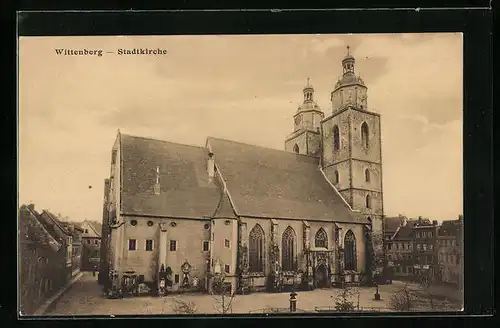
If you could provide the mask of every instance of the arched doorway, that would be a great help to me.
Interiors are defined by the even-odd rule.
[[[324,288],[328,287],[328,272],[327,268],[325,264],[321,264],[316,268],[315,273],[315,284],[317,288]]]

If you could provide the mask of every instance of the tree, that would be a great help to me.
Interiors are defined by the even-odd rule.
[[[340,312],[347,312],[354,311],[355,307],[354,302],[350,299],[354,296],[352,295],[354,294],[352,289],[346,286],[344,286],[341,290],[339,294],[335,299],[335,309]]]
[[[434,278],[430,271],[431,270],[426,270],[417,275],[417,279],[419,290],[423,296],[423,297],[429,301],[430,308],[434,311],[435,307],[434,300],[435,296],[432,291],[432,286],[434,282]]]
[[[225,278],[224,274],[220,273],[213,276],[212,288],[210,289],[210,293],[216,302],[213,307],[220,313],[223,314],[232,313],[232,302],[235,297],[235,293],[232,292],[231,284],[225,283]]]
[[[410,287],[406,282],[403,286],[390,296],[389,303],[391,308],[397,311],[410,311],[414,307],[415,295],[414,291]]]
[[[193,314],[197,312],[197,308],[195,303],[193,302],[188,302],[183,300],[179,298],[174,298],[174,302],[172,305],[172,310],[177,314]]]

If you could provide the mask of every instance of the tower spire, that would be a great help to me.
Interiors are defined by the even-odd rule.
[[[348,44],[346,48],[347,48],[347,56],[351,55],[350,54],[350,47]]]

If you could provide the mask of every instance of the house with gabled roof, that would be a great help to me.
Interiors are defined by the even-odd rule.
[[[83,230],[82,241],[83,246],[82,255],[82,271],[94,271],[99,266],[100,260],[101,239],[101,235],[102,225],[100,222],[88,220],[86,220],[80,224]]]
[[[57,291],[66,281],[56,273],[66,266],[65,254],[62,243],[55,238],[45,227],[39,220],[40,215],[35,209],[33,204],[22,205],[19,210],[19,250],[18,254],[19,288],[20,313],[23,315],[30,315],[34,314],[40,305]]]
[[[43,224],[45,228],[56,240],[62,244],[62,250],[63,250],[66,263],[64,268],[58,273],[67,280],[71,279],[73,271],[73,257],[72,253],[73,241],[73,237],[72,233],[58,217],[58,216],[52,213],[48,210],[43,210],[38,217],[39,217],[39,221]]]
[[[309,287],[327,287],[359,282],[363,273],[370,278],[373,267],[372,231],[382,232],[383,208],[380,115],[369,110],[366,100],[367,87],[354,71],[355,58],[349,52],[342,62],[343,76],[335,85],[331,95],[332,109],[327,118],[314,100],[314,89],[309,81],[303,90],[304,99],[294,116],[294,131],[286,138],[284,151],[217,138],[209,137],[203,147],[176,143],[119,133],[112,148],[110,176],[105,181],[102,244],[106,270],[116,273],[118,284],[124,271],[135,271],[141,280],[157,287],[161,271],[169,272],[168,280],[172,290],[210,289],[210,277],[215,273],[223,273],[234,291],[248,285],[255,289],[263,288],[278,277],[283,277],[282,284],[292,285],[299,281]],[[101,272],[101,276],[108,276],[108,272]]]

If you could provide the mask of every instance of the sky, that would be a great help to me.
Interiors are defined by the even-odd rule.
[[[110,173],[111,149],[119,129],[123,133],[187,144],[203,146],[208,135],[283,150],[285,138],[293,131],[293,115],[303,98],[302,89],[308,77],[315,89],[315,100],[328,117],[332,113],[329,93],[342,73],[341,61],[348,45],[356,60],[356,70],[368,87],[368,109],[381,115],[382,136],[384,209],[386,215],[424,216],[436,220],[456,219],[462,212],[463,201],[462,168],[462,83],[463,79],[462,34],[308,35],[170,36],[21,37],[19,42],[18,163],[19,204],[34,203],[37,210],[48,209],[76,221],[102,219],[104,180]],[[119,56],[116,49],[140,48],[167,49],[167,55]],[[103,56],[58,56],[55,49],[103,49]]]

